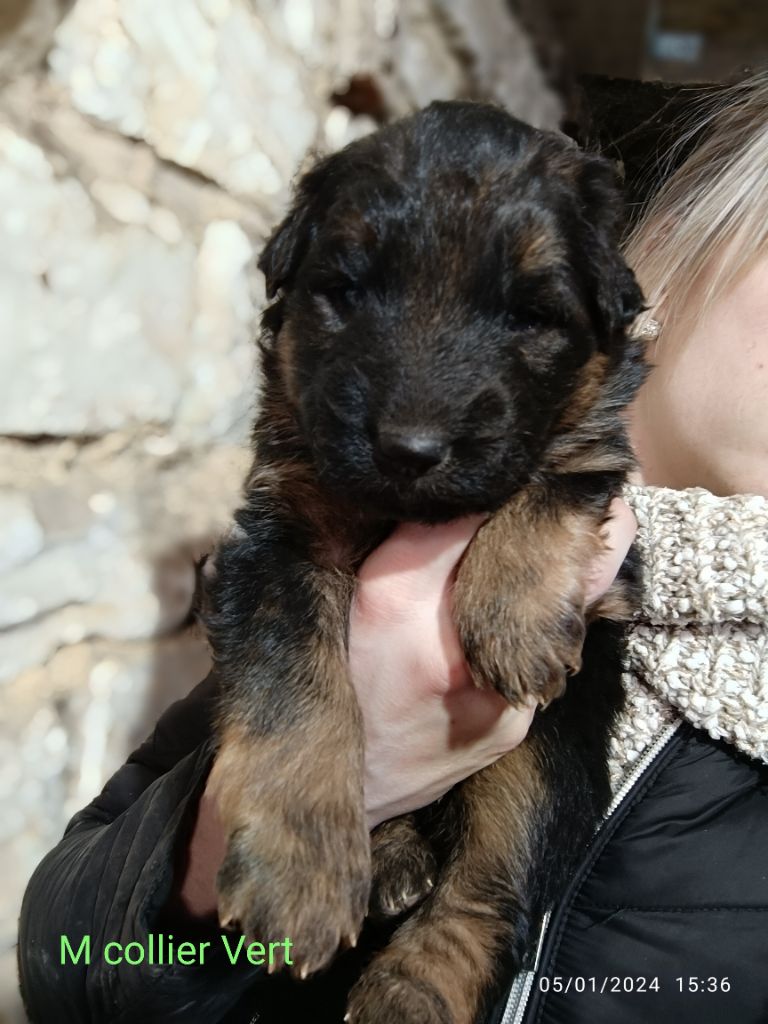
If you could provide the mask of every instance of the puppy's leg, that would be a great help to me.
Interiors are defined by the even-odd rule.
[[[545,804],[544,782],[531,745],[524,746],[465,782],[453,799],[453,829],[457,843],[431,895],[398,930],[388,945],[374,960],[350,994],[349,1015],[352,1024],[473,1024],[482,1000],[495,979],[501,961],[519,968],[528,940],[531,921],[530,867],[537,844],[538,817]]]
[[[262,512],[241,537],[229,541],[216,555],[214,576],[209,582],[209,630],[222,682],[217,751],[211,781],[227,838],[227,852],[218,876],[220,919],[238,923],[244,933],[266,944],[290,939],[294,973],[302,975],[326,965],[341,944],[355,943],[368,903],[370,880],[370,845],[363,810],[362,772],[363,738],[359,709],[346,670],[345,641],[353,577],[314,565],[304,554],[301,532],[296,526]]]
[[[372,886],[369,912],[376,917],[395,917],[414,906],[427,896],[433,887],[437,868],[430,842],[418,831],[415,815],[409,814],[381,823],[372,834]]]
[[[622,701],[621,662],[623,627],[603,620],[590,626],[584,651],[584,670],[569,685],[564,697],[536,716],[526,741],[499,761],[464,782],[453,794],[440,827],[441,845],[450,851],[433,893],[396,932],[389,945],[373,961],[351,993],[349,1007],[352,1024],[473,1024],[502,984],[523,967],[543,912],[561,896],[611,796],[605,760],[611,725]]]
[[[566,501],[556,485],[534,485],[527,487],[482,526],[467,551],[459,570],[453,596],[455,620],[470,669],[477,684],[494,688],[515,706],[530,694],[544,705],[563,693],[567,673],[578,672],[586,627],[584,601],[587,571],[603,544],[599,528],[611,495],[605,488],[593,497],[580,496],[578,504]]]

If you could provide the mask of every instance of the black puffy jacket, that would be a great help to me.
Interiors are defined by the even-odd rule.
[[[483,1024],[666,1024],[768,1024],[768,768],[682,724],[661,747],[598,834],[566,898],[553,914],[540,944],[537,973],[520,975]],[[301,984],[254,966],[231,966],[217,943],[204,966],[109,966],[97,955],[90,964],[59,964],[62,933],[75,950],[83,936],[90,935],[94,952],[113,939],[125,944],[161,930],[157,919],[171,888],[175,850],[181,845],[210,766],[210,717],[215,684],[210,677],[163,715],[151,737],[134,753],[89,806],[74,816],[58,846],[43,859],[29,883],[20,916],[19,961],[21,988],[31,1020],[37,1024],[148,1024],[183,1020],[188,1024],[340,1024],[346,992],[366,951],[347,953],[327,975]]]

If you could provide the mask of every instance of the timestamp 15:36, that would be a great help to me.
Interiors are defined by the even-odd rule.
[[[675,981],[680,992],[685,992],[696,993],[703,992],[712,993],[721,992],[726,993],[731,991],[731,984],[728,977],[706,977],[690,976],[688,977],[677,977]]]

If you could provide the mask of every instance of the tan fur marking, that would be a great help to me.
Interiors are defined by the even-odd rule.
[[[549,232],[545,226],[537,224],[534,229],[528,232],[523,238],[518,259],[519,269],[524,273],[537,273],[551,268],[553,264],[561,261],[564,255],[562,244],[557,236]]]
[[[587,415],[601,396],[605,381],[608,365],[608,357],[603,353],[597,353],[580,369],[578,382],[566,409],[558,426],[558,431],[566,432],[583,423]]]
[[[271,502],[283,506],[284,510],[312,527],[310,533],[314,540],[311,551],[312,560],[318,567],[352,573],[363,556],[368,553],[370,528],[363,514],[359,510],[324,492],[320,486],[312,468],[302,461],[283,463],[279,465],[254,463],[251,467],[246,486],[247,493],[254,494],[260,491],[268,494]]]
[[[559,509],[548,497],[545,490],[532,487],[519,494],[480,528],[460,567],[454,592],[454,615],[468,660],[477,684],[491,686],[517,706],[530,694],[544,705],[562,693],[567,671],[579,670],[584,631],[584,595],[588,568],[602,546],[597,523],[588,515]]]

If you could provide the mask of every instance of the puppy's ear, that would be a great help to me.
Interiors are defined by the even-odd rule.
[[[620,251],[620,233],[624,215],[618,176],[612,164],[603,158],[589,156],[582,165],[579,183],[583,207],[583,217],[588,233],[586,263],[591,280],[598,329],[603,342],[601,347],[608,348],[614,335],[628,326],[645,307],[643,296],[632,271],[625,262]]]
[[[267,299],[272,299],[280,288],[289,288],[301,262],[315,235],[320,216],[327,184],[332,176],[333,157],[329,157],[319,163],[301,178],[288,214],[273,232],[258,262],[258,267],[265,275]]]
[[[311,240],[312,232],[308,204],[296,201],[288,214],[275,230],[269,239],[258,262],[258,266],[265,276],[267,299],[273,299],[279,289],[289,285],[301,260],[302,255]]]

